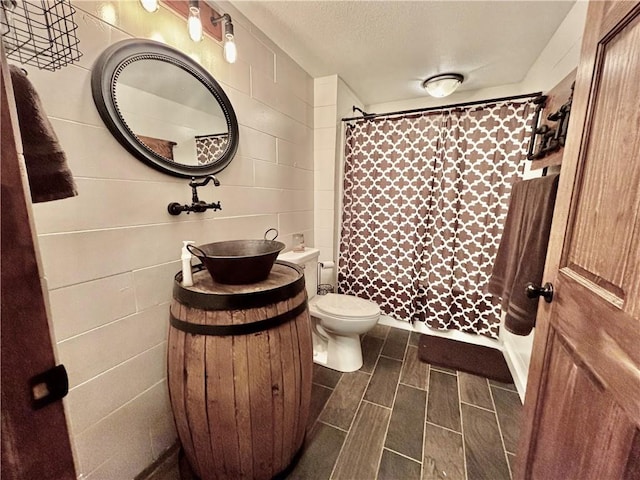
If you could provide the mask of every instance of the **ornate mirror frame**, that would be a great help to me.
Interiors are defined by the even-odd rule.
[[[167,174],[183,177],[198,177],[213,174],[222,170],[231,162],[238,148],[239,138],[237,118],[228,97],[211,74],[189,57],[181,52],[164,44],[150,40],[133,39],[121,41],[107,48],[97,59],[92,72],[91,83],[93,99],[97,109],[106,126],[118,141],[133,155],[150,166]],[[173,161],[159,154],[140,141],[125,121],[118,107],[115,95],[118,77],[124,68],[132,63],[147,59],[167,62],[187,72],[204,85],[217,101],[224,115],[227,125],[229,140],[224,151],[215,161],[202,165],[187,165]]]

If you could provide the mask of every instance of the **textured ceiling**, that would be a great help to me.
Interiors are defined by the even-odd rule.
[[[573,1],[307,1],[236,0],[231,3],[314,77],[337,74],[348,84],[366,105],[414,98],[426,95],[420,86],[422,80],[437,73],[460,72],[466,77],[461,89],[472,90],[521,81],[573,5]]]

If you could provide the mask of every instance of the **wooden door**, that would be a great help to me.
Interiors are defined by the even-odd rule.
[[[640,2],[600,2],[590,3],[577,79],[544,280],[553,282],[555,294],[552,304],[541,303],[524,411],[525,418],[518,456],[517,478],[579,480],[640,479]]]
[[[58,401],[36,410],[32,406],[32,392],[29,381],[33,377],[53,367],[55,362],[37,256],[37,247],[31,221],[31,201],[24,177],[25,165],[17,150],[21,143],[19,132],[15,128],[17,121],[9,73],[3,49],[0,48],[1,66],[0,77],[1,141],[0,168],[1,190],[0,202],[1,274],[0,284],[1,292],[0,332],[1,344],[1,475],[4,480],[72,480],[76,478],[68,430],[62,403]]]

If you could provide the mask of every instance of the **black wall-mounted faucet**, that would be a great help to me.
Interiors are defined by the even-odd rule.
[[[168,212],[172,215],[178,215],[183,211],[188,214],[191,212],[202,213],[209,209],[215,210],[222,210],[220,201],[216,202],[207,203],[203,201],[199,200],[197,189],[197,187],[201,187],[206,185],[213,180],[214,186],[220,186],[219,180],[213,175],[205,176],[203,181],[199,182],[196,181],[196,177],[192,177],[189,185],[192,189],[192,205],[181,205],[180,203],[174,202],[170,203],[167,208]]]

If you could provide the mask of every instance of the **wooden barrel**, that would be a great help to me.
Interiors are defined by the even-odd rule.
[[[175,422],[184,453],[194,473],[202,479],[269,479],[287,472],[302,447],[305,437],[311,394],[313,356],[309,313],[302,269],[286,262],[276,262],[267,280],[249,285],[225,285],[214,282],[205,270],[194,271],[194,287],[181,286],[181,272],[176,275],[170,312],[170,326],[168,342],[168,385]]]

